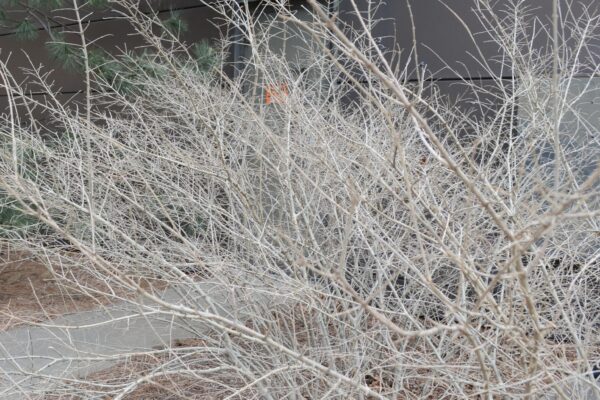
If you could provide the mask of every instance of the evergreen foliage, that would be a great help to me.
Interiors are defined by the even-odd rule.
[[[4,192],[0,191],[0,237],[5,238],[16,238],[26,236],[28,232],[37,229],[47,229],[47,227],[40,224],[36,218],[24,212],[19,204],[15,199]]]
[[[83,64],[82,54],[77,45],[67,42],[65,33],[74,31],[52,16],[54,11],[72,6],[72,2],[67,0],[29,0],[25,1],[13,0],[0,0],[0,27],[12,29],[19,40],[32,40],[38,38],[40,30],[45,30],[51,38],[46,45],[51,57],[61,63],[64,68],[72,70],[83,69]],[[110,55],[100,48],[91,48],[90,53],[90,65],[101,78],[111,81],[117,74],[118,63],[110,62]],[[211,68],[215,63],[216,55],[211,46],[205,42],[193,44],[192,53],[196,58],[200,69],[206,70]],[[180,13],[173,11],[163,22],[163,28],[177,37],[188,31],[189,27],[186,21],[182,19]],[[89,7],[100,9],[109,7],[109,2],[105,0],[88,0],[85,4]],[[18,14],[20,18],[13,18],[11,13],[6,10],[12,7],[18,7],[23,11]]]
[[[33,40],[39,37],[40,30],[44,30],[51,38],[46,43],[46,47],[51,57],[62,65],[66,69],[74,71],[84,71],[84,60],[80,45],[69,43],[67,33],[76,31],[53,17],[54,11],[72,7],[72,0],[0,0],[0,27],[12,29],[18,40]],[[88,48],[88,64],[97,78],[108,83],[117,90],[129,93],[136,90],[143,90],[130,84],[138,73],[154,76],[158,72],[152,70],[154,63],[144,61],[151,59],[152,55],[144,52],[117,59],[105,50],[96,46]],[[33,229],[39,229],[38,223],[35,217],[25,214],[17,202],[6,193],[0,191],[0,237],[20,236]],[[208,71],[216,64],[217,54],[208,42],[203,41],[192,45],[191,53],[196,59],[196,68],[201,71]],[[189,27],[178,12],[171,12],[168,18],[162,22],[163,28],[176,37],[187,31]],[[110,7],[108,0],[88,0],[85,4],[100,10]],[[196,223],[182,224],[190,235],[201,223],[196,220]],[[21,10],[18,12],[9,12],[11,8]]]

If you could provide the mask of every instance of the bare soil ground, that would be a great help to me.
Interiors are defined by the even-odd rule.
[[[12,251],[0,250],[0,332],[26,323],[45,321],[68,314],[92,310],[106,305],[134,297],[135,293],[116,288],[109,279],[105,279],[98,274],[94,275],[90,270],[78,267],[77,254],[65,255],[69,260],[68,265],[56,265],[36,259],[32,254],[24,251]],[[142,283],[142,287],[151,285],[155,288],[162,289],[166,286],[165,282],[154,280]],[[47,265],[52,265],[53,271]]]
[[[59,280],[44,264],[29,254],[21,251],[0,252],[0,330],[5,330],[30,321],[35,322],[46,320],[69,313],[89,310],[107,303],[108,299],[99,296],[93,297],[81,293],[63,280]],[[81,279],[86,279],[82,272],[72,271]]]
[[[233,374],[225,372],[211,382],[194,376],[195,371],[202,374],[202,370],[213,368],[217,366],[210,356],[198,350],[206,346],[203,340],[194,338],[174,340],[170,348],[133,356],[126,361],[117,364],[111,367],[87,376],[84,383],[69,389],[69,393],[54,393],[45,395],[39,400],[72,400],[84,398],[76,394],[80,388],[82,393],[91,393],[97,388],[113,387],[117,391],[124,388],[132,382],[146,379],[123,397],[129,400],[163,400],[180,399],[213,400],[227,398],[237,388],[243,387],[244,383]],[[186,358],[189,365],[176,372],[171,370],[171,374],[156,374],[164,365],[175,362],[181,357]],[[252,397],[245,397],[253,390],[246,390],[243,396],[230,397],[234,399],[243,399]],[[111,399],[111,395],[102,398]],[[195,367],[189,369],[190,364]],[[155,376],[148,378],[149,374]]]

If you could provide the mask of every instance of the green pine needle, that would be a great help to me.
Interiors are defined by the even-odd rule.
[[[64,0],[29,0],[27,3],[28,6],[35,9],[49,10],[53,10],[58,8],[62,8],[64,5]]]
[[[46,46],[52,58],[61,63],[65,68],[73,70],[78,68],[82,63],[82,56],[75,46],[64,41],[64,34],[59,33],[53,35],[54,37],[52,41],[46,43]]]
[[[90,6],[99,8],[100,7],[104,7],[108,5],[108,1],[106,0],[89,0],[88,3]]]
[[[216,53],[213,48],[208,41],[204,40],[194,44],[193,51],[194,56],[196,60],[198,66],[201,70],[206,71],[210,70],[217,62],[217,57]]]
[[[30,40],[35,39],[38,35],[37,29],[34,25],[29,19],[25,19],[18,24],[15,30],[16,37],[22,40]]]
[[[45,6],[46,5],[46,1],[42,0],[29,0],[27,4],[29,7],[34,8],[41,8]]]
[[[62,8],[66,5],[65,4],[64,0],[46,0],[47,2],[47,7],[51,9],[55,9]]]
[[[28,6],[35,9],[52,10],[58,9],[64,7],[65,3],[65,0],[28,0]]]
[[[18,4],[19,0],[0,0],[0,7],[4,8],[5,7],[10,6],[10,7],[14,6]]]
[[[188,31],[188,26],[187,22],[182,19],[179,13],[175,12],[172,12],[169,18],[164,21],[163,24],[164,28],[176,36],[179,36],[180,34]]]

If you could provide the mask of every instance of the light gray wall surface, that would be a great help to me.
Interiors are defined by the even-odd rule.
[[[379,20],[373,30],[374,36],[380,38],[384,49],[389,50],[394,48],[402,50],[401,65],[414,60],[413,48],[415,48],[420,62],[426,63],[429,77],[440,79],[471,77],[511,76],[510,68],[502,67],[500,61],[501,49],[493,42],[494,34],[485,33],[486,25],[480,18],[481,13],[476,11],[476,0],[388,0],[371,3],[370,9],[375,20]],[[530,26],[531,37],[535,37],[535,49],[543,52],[547,47],[551,25],[552,2],[548,0],[526,0],[521,14],[537,18],[534,35],[534,26]],[[340,0],[339,6],[340,18],[343,22],[355,27],[361,27],[353,3],[355,3],[364,18],[369,12],[369,0]],[[567,14],[567,3],[570,7],[571,21],[585,14],[587,9],[592,12],[600,10],[600,0],[560,0],[561,13]],[[510,5],[508,1],[491,1],[493,8],[501,17]],[[583,54],[581,61],[591,65],[600,63],[600,51],[596,54]],[[559,21],[561,34],[569,37],[569,26]],[[600,47],[600,35],[598,35],[595,45]],[[481,66],[481,61],[488,62],[488,67]],[[415,30],[413,36],[413,21]]]
[[[500,85],[493,80],[504,78],[505,87],[510,89],[506,79],[518,78],[518,72],[514,70],[510,59],[495,41],[498,36],[486,31],[488,26],[482,18],[482,10],[476,10],[477,0],[391,0],[374,2],[367,0],[339,0],[339,18],[342,24],[362,30],[359,15],[366,19],[369,14],[377,22],[372,30],[373,36],[379,40],[393,66],[407,69],[409,79],[417,79],[417,63],[427,79],[435,81],[439,92],[453,100],[462,99],[457,105],[465,111],[469,110],[475,118],[495,117],[501,106],[491,93],[484,92]],[[528,0],[520,3],[523,7],[518,15],[528,21],[527,36],[521,39],[533,40],[533,50],[542,53],[551,51],[552,13],[552,0]],[[559,0],[560,14],[567,15],[570,22],[579,21],[579,16],[600,11],[600,0]],[[581,74],[587,74],[600,63],[600,34],[596,33],[589,42],[591,52],[583,51],[578,60]],[[489,2],[499,17],[506,16],[512,2],[499,0]],[[573,49],[577,43],[570,31],[570,25],[561,20],[559,24],[561,36],[574,38],[568,42]],[[509,16],[503,23],[510,34]],[[470,81],[475,85],[468,89],[462,80]],[[530,54],[532,50],[523,47],[524,55]],[[546,64],[548,74],[552,66],[551,62]],[[392,49],[400,50],[394,54],[391,58]]]
[[[374,35],[381,39],[381,47],[390,54],[393,49],[399,49],[401,56],[395,62],[414,71],[416,67],[415,48],[418,61],[426,65],[426,76],[433,79],[449,81],[439,85],[443,91],[456,98],[465,90],[459,85],[452,84],[452,80],[463,78],[511,77],[513,73],[506,65],[502,67],[499,61],[501,53],[488,34],[482,33],[485,28],[474,10],[475,0],[394,0],[380,1],[354,0],[362,15],[367,15],[370,6],[375,19],[380,20],[373,28]],[[0,60],[8,60],[8,65],[20,82],[26,77],[19,69],[23,67],[43,65],[45,72],[51,71],[49,78],[67,97],[84,88],[82,75],[66,69],[50,58],[44,43],[50,38],[43,30],[39,32],[39,37],[32,41],[19,41],[7,29],[0,29]],[[223,26],[219,29],[214,24],[223,24],[223,20],[214,12],[207,7],[202,7],[202,0],[152,0],[150,4],[154,11],[162,11],[162,16],[167,18],[172,7],[181,8],[180,15],[189,25],[189,32],[184,35],[184,40],[190,43],[203,39],[214,40],[226,35],[229,28]],[[116,12],[96,11],[87,17],[89,21],[88,38],[92,40],[102,37],[96,44],[115,53],[126,46],[133,48],[144,43],[132,33],[132,29],[126,22],[113,19]],[[528,0],[526,4],[531,14],[539,18],[539,28],[549,29],[551,17],[551,2],[547,0]],[[356,27],[360,26],[352,0],[339,0],[339,19],[344,24]],[[561,0],[562,7],[568,2],[572,4],[574,16],[582,14],[585,7],[600,8],[600,0]],[[62,10],[53,15],[57,21],[67,21],[73,18],[73,12]],[[548,41],[547,35],[539,34],[536,39],[537,49],[543,49]],[[600,63],[598,54],[584,54],[591,66]],[[0,112],[5,112],[7,102],[5,94],[0,88]],[[492,2],[498,10],[508,4],[503,1]],[[23,13],[17,10],[7,10],[8,14],[17,17]],[[42,90],[32,84],[28,89],[34,92]],[[481,60],[487,62],[487,67],[482,67]],[[598,35],[598,44],[600,50],[600,35]],[[410,78],[416,77],[413,71]],[[415,29],[413,36],[413,21]]]

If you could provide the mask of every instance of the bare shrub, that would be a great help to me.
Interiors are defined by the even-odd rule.
[[[579,381],[581,390],[593,388],[590,366],[598,357],[599,274],[598,269],[598,142],[592,127],[581,121],[574,136],[572,122],[581,119],[569,85],[591,66],[582,54],[596,54],[590,42],[599,27],[596,16],[574,17],[569,8],[558,10],[561,23],[569,29],[548,36],[549,51],[537,51],[527,31],[537,21],[531,13],[488,8],[486,0],[473,2],[503,53],[500,60],[516,77],[484,85],[466,81],[461,107],[441,95],[434,82],[407,83],[411,68],[392,68],[367,29],[350,32],[335,24],[322,7],[311,1],[310,14],[290,11],[283,2],[271,2],[274,19],[232,2],[212,3],[241,33],[249,62],[232,78],[224,73],[224,62],[207,73],[186,57],[186,48],[173,38],[152,36],[153,20],[130,7],[130,21],[147,40],[151,56],[123,55],[117,60],[133,71],[117,83],[102,80],[89,70],[88,106],[78,111],[63,109],[55,98],[36,105],[2,69],[3,83],[29,107],[44,107],[54,120],[51,134],[35,122],[20,125],[15,112],[3,119],[2,188],[47,227],[20,238],[33,251],[64,258],[66,249],[79,253],[78,266],[107,282],[106,294],[119,301],[123,290],[139,294],[139,307],[193,322],[199,339],[193,351],[171,348],[141,352],[135,357],[157,356],[138,373],[104,381],[101,375],[55,382],[54,393],[81,393],[81,397],[126,396],[152,384],[179,396],[222,398],[351,398],[576,397],[572,382]],[[302,64],[267,46],[284,24],[293,24]],[[183,304],[163,300],[149,278],[192,293]],[[197,277],[203,277],[223,289],[219,296],[204,292]],[[464,107],[472,97],[475,107],[490,108],[483,116]],[[475,102],[486,94],[494,100],[489,105]],[[590,78],[580,93],[594,90]],[[31,71],[52,94],[54,89]]]

